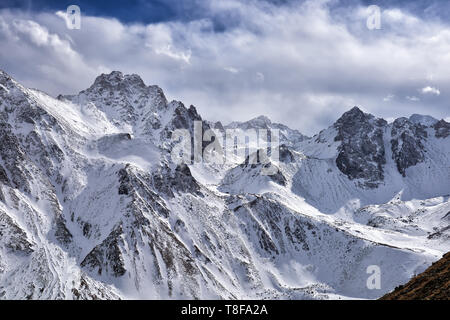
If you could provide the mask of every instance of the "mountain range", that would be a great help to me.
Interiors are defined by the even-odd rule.
[[[98,76],[90,87],[74,95],[52,97],[41,91],[25,87],[0,70],[0,248],[0,299],[374,299],[382,296],[426,269],[450,249],[450,123],[420,114],[390,122],[353,107],[322,132],[311,137],[262,116],[246,122],[216,123],[203,119],[194,106],[187,107],[181,102],[167,100],[162,89],[155,85],[147,86],[138,75],[126,75],[117,71]],[[217,164],[200,162],[176,164],[170,156],[174,145],[172,134],[177,129],[194,130],[195,121],[201,121],[205,130],[252,129],[278,130],[281,143],[275,175],[261,175],[262,165],[248,162]],[[368,288],[368,266],[379,266],[381,288]]]

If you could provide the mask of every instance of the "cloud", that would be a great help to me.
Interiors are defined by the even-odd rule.
[[[418,97],[414,96],[406,96],[405,98],[408,100],[416,102],[416,101],[420,101],[420,99]]]
[[[441,94],[439,89],[432,87],[428,86],[423,88],[422,87],[421,92],[424,94],[431,94],[439,96]]]
[[[441,66],[450,64],[450,27],[437,21],[423,19],[401,10],[390,8],[382,11],[382,30],[367,30],[363,7],[354,6],[342,11],[330,10],[330,1],[289,1],[281,6],[262,1],[212,0],[203,8],[201,17],[185,21],[169,21],[149,24],[135,23],[124,24],[117,19],[82,15],[81,30],[67,30],[62,14],[0,10],[0,67],[28,86],[35,87],[53,94],[77,92],[89,86],[97,74],[114,70],[140,74],[147,84],[159,84],[170,99],[182,100],[187,105],[194,104],[205,118],[222,121],[243,120],[263,114],[275,121],[282,122],[307,134],[313,134],[327,126],[353,105],[360,105],[367,111],[383,117],[407,116],[413,113],[427,113],[440,118],[448,117],[447,96],[429,91],[428,99],[434,99],[425,110],[412,99],[394,99],[394,97],[414,97],[411,93],[429,83],[429,75],[433,74],[433,86],[444,88],[450,85],[450,76]]]
[[[239,73],[239,70],[233,67],[224,67],[224,70],[229,72],[235,74]]]
[[[180,52],[175,51],[169,43],[168,45],[160,47],[156,47],[153,51],[157,54],[162,54],[174,59],[182,61],[188,64],[190,63],[191,53],[189,50],[186,52],[178,51]]]

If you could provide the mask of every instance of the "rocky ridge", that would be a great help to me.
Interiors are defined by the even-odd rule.
[[[443,120],[434,122],[402,118],[392,124],[353,108],[327,129],[312,138],[262,117],[250,121],[223,126],[203,120],[193,105],[187,108],[179,101],[168,102],[160,88],[146,85],[139,76],[114,72],[98,76],[91,87],[75,95],[53,98],[39,91],[25,88],[4,72],[0,72],[0,134],[3,142],[0,151],[0,299],[28,299],[209,298],[297,298],[320,299],[339,297],[376,298],[425,268],[449,249],[446,213],[450,210],[448,199],[449,182],[441,177],[449,174],[448,145],[448,123]],[[203,133],[210,128],[280,129],[280,160],[273,175],[261,176],[261,164],[212,165],[205,163],[174,164],[169,155],[175,143],[170,138],[175,129],[187,129],[193,134],[195,121],[202,121]],[[368,290],[365,285],[367,265],[381,265],[390,286],[378,291]],[[417,184],[425,179],[430,181],[427,195]],[[390,215],[386,216],[379,212],[380,205]]]

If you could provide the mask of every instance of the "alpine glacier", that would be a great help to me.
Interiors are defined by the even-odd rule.
[[[450,249],[450,123],[427,116],[415,115],[389,123],[354,107],[328,128],[311,138],[262,116],[247,122],[225,125],[204,120],[193,106],[187,108],[179,101],[168,101],[159,86],[147,86],[138,75],[125,75],[117,71],[100,75],[90,87],[75,95],[52,97],[38,90],[26,88],[0,70],[0,260],[0,299],[331,299],[378,298],[423,271]],[[175,129],[193,130],[194,121],[202,121],[204,129],[225,130],[229,128],[280,130],[280,158],[275,175],[261,175],[262,166],[244,162],[238,165],[201,163],[175,164],[169,156],[174,144],[171,138]],[[381,289],[368,289],[367,266],[378,265],[381,271]]]

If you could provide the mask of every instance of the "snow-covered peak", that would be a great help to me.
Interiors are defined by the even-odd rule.
[[[0,83],[2,83],[2,84],[6,81],[12,78],[4,71],[0,69]]]
[[[91,102],[95,102],[94,100],[103,99],[106,104],[111,103],[111,99],[123,98],[130,104],[137,107],[142,107],[142,103],[148,100],[143,98],[159,98],[161,104],[167,104],[167,101],[161,88],[155,85],[147,86],[139,75],[135,74],[124,74],[119,71],[113,71],[108,74],[102,74],[96,78],[93,84],[85,90],[82,90],[78,95],[60,96],[60,99],[84,98],[79,100],[92,100]]]
[[[93,106],[105,114],[108,119],[117,126],[127,131],[137,132],[142,130],[148,132],[149,128],[156,128],[160,117],[167,112],[167,100],[161,88],[155,85],[147,86],[141,78],[135,74],[128,75],[118,71],[114,71],[109,74],[102,74],[96,78],[93,84],[88,89],[81,91],[78,95],[59,96],[58,100],[67,100],[75,104],[82,106],[90,105]]]
[[[406,175],[406,169],[424,161],[425,157],[424,150],[424,141],[427,137],[427,133],[425,127],[422,123],[414,123],[407,118],[403,117],[397,119],[392,123],[391,136],[391,147],[394,159],[396,163],[399,172],[404,176]]]
[[[431,126],[435,125],[438,121],[438,120],[432,117],[427,115],[414,114],[409,117],[409,121],[416,124],[421,124],[428,127]]]
[[[267,116],[261,115],[247,122],[255,126],[265,127],[269,127],[272,123],[270,119]]]
[[[296,148],[302,142],[309,138],[297,130],[289,128],[288,126],[278,123],[273,122],[266,116],[262,115],[247,121],[243,122],[233,122],[223,127],[226,129],[256,130],[262,129],[271,130],[275,129],[279,130],[280,136],[280,143],[290,147]]]
[[[90,88],[92,90],[99,88],[113,87],[116,89],[122,89],[135,86],[143,89],[146,87],[144,82],[141,77],[135,74],[128,75],[124,75],[121,71],[113,71],[108,74],[102,74],[96,78],[93,84]]]
[[[76,95],[54,99],[41,92],[23,87],[4,72],[0,72],[0,269],[0,299],[95,299],[140,298],[195,299],[326,298],[339,297],[376,298],[408,278],[449,248],[448,149],[449,124],[442,120],[431,129],[402,118],[390,125],[355,108],[344,114],[338,122],[317,136],[297,144],[304,137],[298,132],[262,116],[248,121],[242,128],[280,129],[280,140],[288,145],[280,147],[280,160],[263,164],[258,151],[237,166],[202,163],[176,165],[171,159],[173,131],[179,128],[193,130],[194,121],[201,121],[204,133],[211,123],[203,120],[193,106],[187,107],[177,101],[167,103],[160,87],[145,85],[140,77],[116,72],[99,76],[91,87]],[[380,265],[383,269],[383,291],[366,289],[367,265]],[[267,164],[279,169],[275,175],[261,175]],[[395,164],[406,173],[400,176]]]
[[[359,126],[364,123],[368,123],[375,118],[374,116],[368,113],[364,113],[359,107],[356,106],[351,109],[343,114],[335,123],[335,127],[339,128],[340,127],[354,127]]]
[[[442,119],[434,124],[435,134],[436,137],[439,138],[447,138],[450,134],[450,123]]]
[[[225,128],[232,129],[240,129],[244,130],[251,129],[269,129],[272,123],[270,119],[266,116],[262,115],[259,116],[254,118],[250,120],[243,122],[234,121],[229,124],[225,126]]]
[[[0,92],[1,94],[3,90],[3,94],[6,93],[11,93],[11,89],[18,90],[22,92],[24,92],[26,89],[15,80],[7,73],[4,71],[0,69]]]

